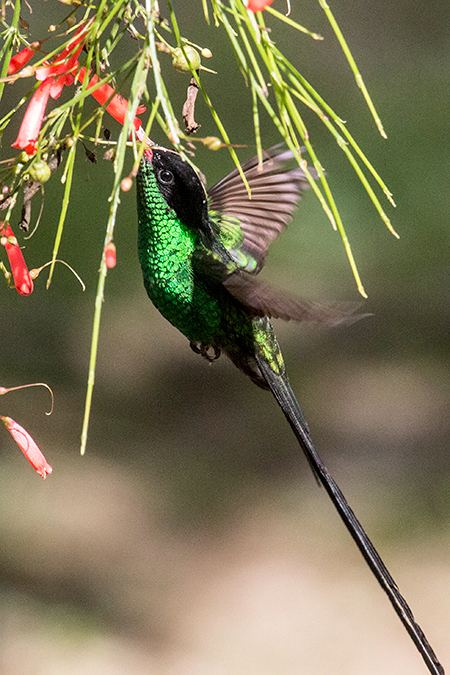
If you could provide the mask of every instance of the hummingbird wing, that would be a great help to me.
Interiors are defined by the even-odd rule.
[[[235,259],[218,240],[212,249],[198,248],[193,254],[191,259],[195,277],[203,286],[209,286],[219,284],[237,301],[242,305],[251,317],[260,317],[279,318],[285,320],[308,321],[330,327],[342,324],[350,324],[369,314],[353,314],[362,304],[357,302],[346,302],[327,304],[323,304],[292,296],[288,293],[274,288],[264,283],[240,268]]]
[[[208,277],[220,282],[235,299],[253,316],[265,316],[287,320],[310,321],[330,326],[357,321],[362,315],[352,316],[360,303],[340,303],[325,305],[294,297],[260,282],[255,276],[263,266],[270,243],[278,237],[291,219],[302,192],[310,186],[303,170],[299,167],[287,170],[286,165],[293,157],[293,153],[279,144],[266,151],[261,168],[256,156],[243,164],[242,168],[251,189],[251,200],[237,168],[208,191],[210,220],[218,240],[214,250],[200,252],[203,274],[207,268]],[[310,172],[314,179],[318,176],[312,168]]]
[[[251,191],[251,200],[237,168],[208,190],[210,218],[220,238],[225,237],[224,243],[232,255],[241,255],[242,268],[251,273],[257,274],[263,266],[270,243],[278,237],[291,219],[303,190],[308,189],[310,185],[303,170],[299,166],[287,170],[286,163],[293,158],[293,153],[280,145],[276,145],[265,152],[261,166],[256,156],[241,165]],[[312,178],[317,178],[316,170],[309,169]]]
[[[265,284],[251,276],[237,271],[226,278],[222,283],[229,293],[246,308],[250,315],[256,316],[298,321],[309,321],[331,327],[343,324],[347,325],[358,320],[369,314],[353,314],[362,304],[357,302],[345,302],[330,304],[323,304],[296,297]]]

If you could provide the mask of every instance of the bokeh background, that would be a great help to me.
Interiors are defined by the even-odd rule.
[[[286,422],[271,397],[250,384],[224,357],[210,367],[191,352],[185,339],[159,316],[145,296],[136,254],[135,190],[123,195],[116,233],[118,264],[108,275],[87,456],[78,453],[85,393],[95,293],[112,181],[112,167],[99,152],[96,166],[80,155],[60,254],[87,282],[85,294],[67,269],[58,266],[49,292],[42,277],[29,298],[2,290],[2,386],[46,380],[56,396],[54,415],[45,417],[49,402],[45,390],[27,390],[2,397],[1,413],[12,416],[34,435],[53,467],[53,475],[43,483],[24,460],[7,431],[1,432],[0,515],[0,672],[4,675],[230,675],[297,675],[310,672],[338,675],[422,675],[426,668],[327,499],[317,486]],[[384,122],[389,140],[380,138],[318,1],[292,2],[292,17],[326,38],[318,43],[267,18],[280,45],[343,118],[393,192],[398,208],[385,207],[401,239],[390,235],[333,140],[313,117],[305,114],[312,139],[335,193],[369,297],[363,308],[374,315],[350,327],[328,330],[278,322],[276,326],[293,383],[319,450],[379,550],[442,661],[450,669],[449,250],[449,9],[447,1],[334,0],[332,6]],[[272,248],[263,278],[291,292],[321,301],[359,299],[338,233],[334,233],[313,194],[308,192],[287,232]],[[222,32],[204,24],[200,2],[174,2],[183,35],[211,49],[216,76],[205,74],[204,81],[235,142],[249,145],[239,152],[242,159],[254,154],[249,96]],[[46,186],[42,224],[25,249],[30,268],[50,260],[63,191],[56,174]],[[32,1],[22,14],[30,24],[30,39],[38,39],[67,12],[61,3]],[[195,159],[212,184],[233,167],[226,149],[213,153],[200,147]],[[188,79],[172,70],[169,57],[163,65],[175,106],[181,111]],[[202,135],[217,134],[206,108],[200,100],[196,109]],[[12,156],[9,147],[20,122],[19,118],[3,138],[2,159]],[[7,89],[2,108],[15,105],[21,92],[19,83]],[[269,120],[262,125],[266,147],[278,140]],[[118,61],[137,45],[130,39],[116,55]],[[284,11],[284,0],[274,0],[274,8]]]

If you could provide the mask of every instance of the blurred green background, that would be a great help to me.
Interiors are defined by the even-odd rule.
[[[112,182],[112,167],[99,152],[96,166],[80,154],[60,255],[75,268],[87,285],[85,294],[67,269],[58,266],[49,292],[40,276],[30,297],[2,290],[2,386],[45,380],[55,391],[55,413],[47,418],[48,394],[34,388],[2,397],[2,411],[27,427],[55,469],[45,484],[31,470],[6,430],[1,434],[0,515],[0,672],[4,675],[115,675],[120,673],[176,675],[291,675],[311,672],[338,675],[421,675],[425,666],[311,473],[283,416],[270,396],[247,381],[224,357],[210,368],[190,350],[186,340],[159,316],[146,297],[137,262],[135,193],[123,194],[115,237],[119,264],[108,275],[87,456],[78,456],[96,286]],[[318,43],[266,17],[279,44],[347,124],[394,194],[398,208],[385,207],[401,240],[390,235],[335,143],[316,119],[305,113],[311,137],[335,193],[369,298],[363,308],[374,315],[352,326],[328,331],[291,323],[276,325],[292,382],[320,452],[381,553],[443,663],[450,668],[450,638],[449,279],[448,213],[449,9],[447,1],[334,0],[331,6],[347,39],[383,121],[389,140],[380,138],[319,3],[292,1],[292,17],[326,38]],[[289,230],[272,247],[263,279],[316,301],[359,300],[339,234],[333,232],[313,193],[307,193]],[[240,159],[254,155],[250,100],[222,31],[205,25],[200,1],[174,3],[182,34],[212,50],[215,57],[205,64],[219,72],[202,78],[235,143],[246,144]],[[45,187],[45,206],[39,230],[25,247],[30,268],[50,260],[61,203],[60,171]],[[22,15],[30,24],[30,39],[40,39],[68,10],[58,2],[32,2]],[[226,149],[213,154],[200,146],[195,158],[211,185],[233,168]],[[173,71],[168,56],[162,64],[176,108],[181,111],[189,78]],[[202,136],[217,134],[204,103],[197,104]],[[2,158],[10,157],[21,114],[3,138]],[[21,90],[18,82],[5,93],[3,109],[16,105]],[[266,148],[278,140],[269,120],[262,125]],[[137,48],[130,37],[116,59]],[[273,7],[284,12],[284,0],[275,0]]]

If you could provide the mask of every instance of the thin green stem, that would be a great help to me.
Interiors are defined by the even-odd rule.
[[[95,381],[95,375],[98,346],[101,313],[104,295],[104,290],[107,270],[104,255],[102,255],[95,304],[93,328],[92,335],[87,388],[83,421],[82,428],[80,453],[84,456],[86,448],[90,415],[92,403],[93,389]],[[114,207],[118,207],[115,200],[111,206],[110,216],[110,220],[115,217]]]
[[[258,161],[259,166],[262,168],[263,158],[263,151],[261,138],[260,127],[260,122],[258,106],[257,94],[256,90],[253,86],[252,89],[253,118],[255,134],[256,146]]]
[[[235,164],[239,172],[249,194],[251,194],[248,182],[243,172],[237,155],[235,150],[232,146],[231,141],[225,128],[218,114],[201,82],[197,71],[193,69],[192,70],[193,77],[195,78],[200,91],[221,134],[224,142],[227,146]],[[174,12],[172,7],[171,0],[166,0],[171,14],[171,19],[175,35],[179,46],[182,47],[182,40]]]
[[[292,20],[287,16],[279,12],[272,7],[269,6],[265,8],[267,12],[273,15],[282,21],[286,23],[297,30],[303,32],[311,37],[316,40],[323,40],[322,36],[316,33],[312,32],[308,29]]]
[[[337,37],[343,51],[348,61],[353,72],[358,86],[361,90],[379,131],[383,138],[388,138],[387,137],[380,119],[367,89],[346,41],[334,17],[326,0],[318,0],[320,5],[324,11]]]
[[[13,16],[6,41],[5,40],[6,53],[2,69],[0,73],[0,78],[6,78],[8,69],[10,63],[14,44],[14,38],[17,33],[20,19],[21,4],[21,0],[16,0],[14,8]],[[0,82],[0,101],[4,90],[5,82]]]
[[[132,126],[141,95],[144,89],[148,73],[149,53],[150,49],[148,41],[136,66],[132,85],[130,101],[117,145],[114,163],[114,183],[110,199],[111,203],[109,219],[107,225],[100,268],[95,305],[87,388],[81,438],[80,453],[84,455],[86,448],[95,377],[101,316],[107,272],[105,257],[105,247],[113,238],[117,212],[120,201],[120,188],[129,132]]]
[[[283,61],[285,68],[289,71],[288,76],[291,81],[298,90],[303,96],[307,96],[308,91],[313,98],[308,98],[310,107],[319,115],[318,109],[312,103],[314,98],[324,110],[328,116],[330,116],[354,149],[363,162],[380,186],[391,204],[395,207],[395,203],[392,198],[392,194],[378,173],[370,162],[346,127],[344,122],[323,99],[307,80],[298,72],[282,54],[278,50],[278,58]],[[323,115],[322,120],[325,120]]]
[[[177,148],[180,143],[180,139],[177,127],[176,119],[161,75],[160,64],[157,54],[154,31],[155,17],[157,10],[157,0],[145,0],[145,5],[147,13],[147,34],[149,41],[149,55],[153,71],[154,79],[158,98],[161,102],[161,106],[171,135],[171,140]]]
[[[296,90],[291,90],[291,94],[299,98],[319,116],[324,124],[335,138],[336,141],[345,154],[376,208],[380,216],[392,234],[398,238],[398,235],[393,228],[389,219],[382,208],[378,199],[356,160],[354,156],[351,152],[346,142],[336,129],[333,126],[327,117],[315,106],[309,104],[309,102],[304,100]]]
[[[144,135],[144,139],[140,143],[136,153],[135,143],[134,145],[135,153],[135,159],[133,167],[131,174],[136,175],[140,161],[142,157],[144,151],[147,146],[147,138],[150,138],[150,134],[152,126],[154,121],[157,116],[158,109],[160,102],[158,98],[153,102],[151,113],[147,122],[145,129]]]
[[[65,170],[62,178],[62,182],[65,182],[65,188],[61,211],[53,249],[50,270],[46,285],[47,290],[51,283],[52,278],[62,236],[63,229],[69,203],[71,189],[73,176],[73,171],[76,152],[77,141],[77,137],[74,135],[73,144],[70,148],[69,155],[67,159]]]
[[[254,53],[251,47],[246,33],[241,21],[239,13],[236,10],[236,8],[233,4],[233,10],[240,36],[248,54],[256,76],[265,95],[268,96],[267,86]],[[238,48],[237,38],[234,37],[233,44],[236,53]],[[230,36],[233,31],[229,31]]]

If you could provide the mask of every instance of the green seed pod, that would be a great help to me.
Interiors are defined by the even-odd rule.
[[[31,180],[41,183],[45,183],[50,179],[51,175],[51,171],[48,165],[45,161],[39,160],[41,161],[35,161],[30,167],[28,171]]]
[[[203,144],[211,150],[216,151],[222,147],[224,147],[224,145],[221,140],[217,137],[212,136],[208,136],[203,139]]]
[[[173,59],[172,63],[174,68],[178,71],[184,73],[190,73],[191,71],[188,63],[185,57],[181,48],[176,48],[173,53]],[[193,47],[189,46],[185,46],[184,49],[187,56],[191,65],[194,70],[199,70],[201,65],[201,61],[199,53]]]

